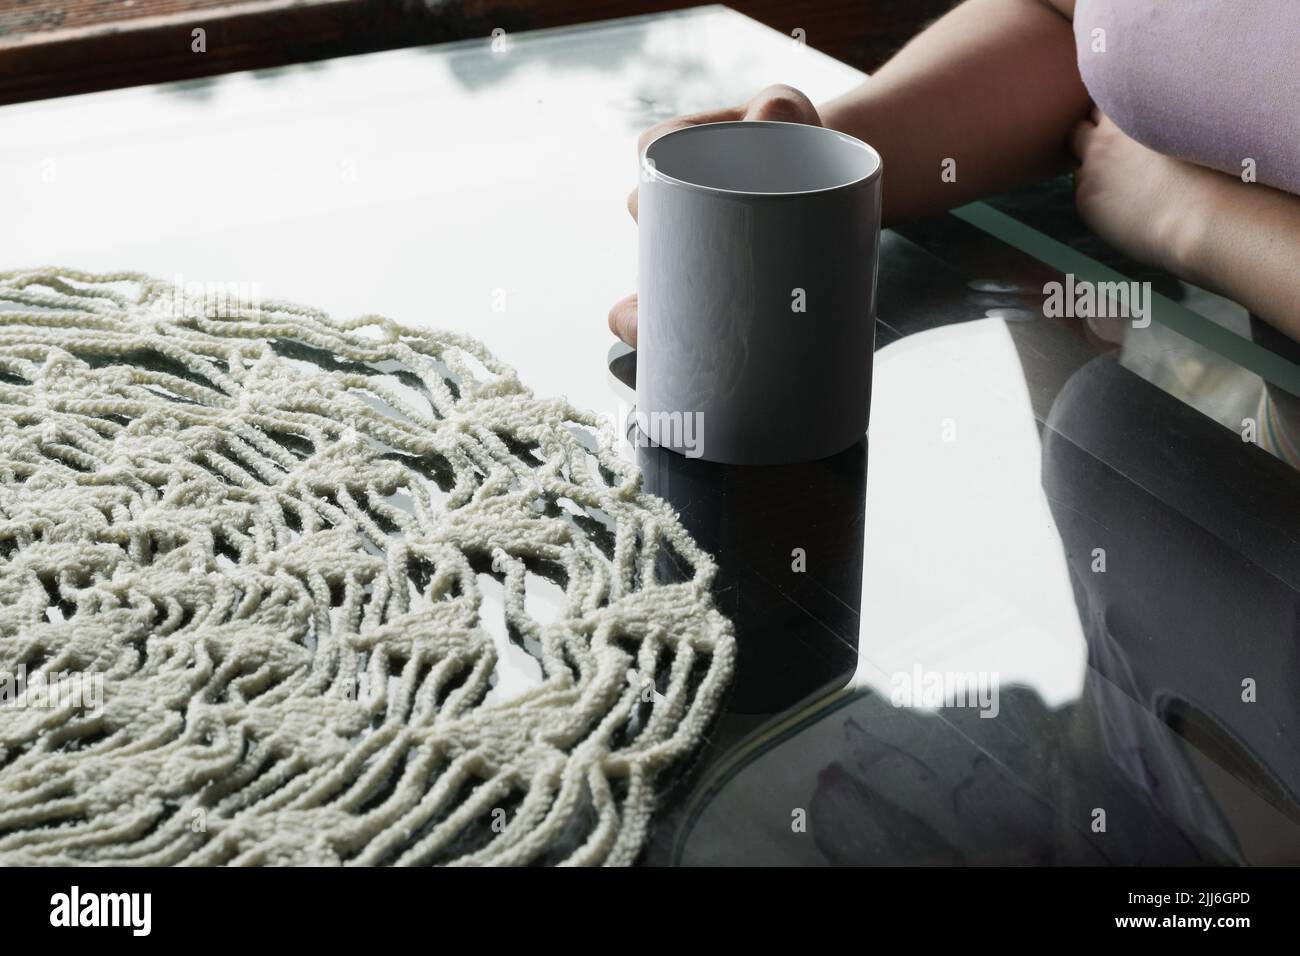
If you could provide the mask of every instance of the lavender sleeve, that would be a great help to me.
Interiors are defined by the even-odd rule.
[[[1128,135],[1152,149],[1239,177],[1252,159],[1258,181],[1300,196],[1300,0],[1078,0],[1074,23],[1080,71],[1094,102]]]

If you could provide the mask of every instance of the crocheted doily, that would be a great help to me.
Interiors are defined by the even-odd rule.
[[[407,328],[375,315],[344,322],[287,302],[216,311],[147,276],[44,270],[0,274],[0,692],[0,863],[256,864],[267,863],[632,863],[644,842],[660,771],[689,755],[716,711],[734,663],[732,628],[709,599],[714,567],[662,501],[641,491],[636,469],[621,461],[597,418],[558,399],[538,399],[481,345],[466,336]],[[535,679],[503,681],[499,658],[515,654],[535,670]]]

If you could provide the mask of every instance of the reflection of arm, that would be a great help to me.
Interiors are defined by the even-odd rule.
[[[1175,271],[1191,282],[1230,297],[1293,338],[1300,341],[1300,235],[1300,198],[1259,184],[1247,184],[1231,176],[1197,168],[1197,173],[1204,182],[1199,201],[1178,220],[1181,233],[1174,239]]]
[[[872,144],[884,157],[886,182],[883,217],[886,225],[950,208],[1011,187],[1063,165],[1069,131],[1089,110],[1089,100],[1078,72],[1070,17],[1075,0],[967,0],[915,38],[875,75],[847,94],[819,108],[825,125],[843,130]],[[955,159],[956,182],[942,181],[944,160]]]

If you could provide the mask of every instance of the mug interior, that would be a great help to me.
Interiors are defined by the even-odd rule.
[[[839,131],[800,124],[757,121],[707,123],[675,130],[651,142],[643,156],[652,163],[655,177],[707,189],[752,194],[783,194],[813,192],[843,187],[873,176],[881,166],[880,156],[868,145]]]

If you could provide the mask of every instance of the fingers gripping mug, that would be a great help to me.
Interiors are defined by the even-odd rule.
[[[746,121],[705,124],[675,130],[651,142],[641,155],[636,422],[650,441],[690,456],[730,464],[775,464],[812,460],[841,452],[866,434],[870,401],[883,161],[870,146],[841,132],[800,124]]]

